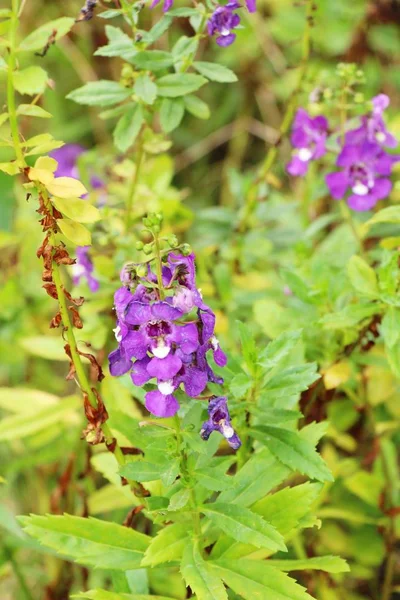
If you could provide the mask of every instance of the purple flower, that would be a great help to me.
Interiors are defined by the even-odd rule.
[[[82,278],[87,280],[88,285],[91,292],[96,292],[99,288],[99,283],[97,279],[93,276],[94,267],[89,254],[90,246],[81,246],[76,248],[76,263],[72,267],[72,273],[73,281],[74,285],[78,285]]]
[[[163,12],[167,12],[173,5],[173,0],[164,0],[163,7]],[[153,0],[150,6],[150,8],[153,8],[159,4],[161,0]]]
[[[79,178],[79,174],[77,166],[77,161],[80,156],[85,153],[86,149],[82,146],[77,144],[66,144],[59,149],[53,150],[49,155],[58,162],[58,166],[54,176],[59,177],[68,177]]]
[[[219,5],[212,14],[208,22],[208,32],[210,36],[217,34],[216,42],[219,46],[226,47],[232,44],[236,38],[236,34],[232,33],[233,29],[237,28],[240,23],[240,17],[234,11],[240,7],[239,1],[233,0],[224,5]],[[250,12],[254,11],[249,9],[255,9],[255,4],[254,0],[250,0],[247,4]]]
[[[230,415],[228,410],[226,397],[215,397],[209,401],[208,410],[209,419],[203,423],[200,435],[204,440],[208,440],[213,431],[217,431],[222,434],[232,448],[236,450],[242,445],[240,439],[231,425]]]
[[[288,173],[294,176],[304,176],[307,172],[310,161],[322,157],[326,151],[326,141],[328,126],[326,118],[322,116],[310,117],[304,109],[300,108],[297,112],[294,120],[291,138],[291,142],[295,150],[291,159],[286,168]]]
[[[386,153],[375,143],[364,141],[357,145],[345,145],[338,157],[336,163],[342,170],[326,175],[326,182],[330,190],[331,195],[336,199],[342,199],[350,187],[351,193],[347,200],[349,207],[357,211],[364,211],[369,210],[380,200],[388,196],[393,186],[388,178],[391,173],[393,163],[399,160],[399,157],[391,156]]]
[[[139,386],[155,381],[157,389],[147,392],[145,401],[147,409],[157,416],[172,416],[180,407],[173,393],[182,385],[186,394],[194,398],[201,394],[209,382],[223,383],[222,379],[215,375],[207,360],[207,352],[212,351],[216,365],[225,366],[226,358],[214,334],[215,316],[211,309],[204,303],[195,281],[195,255],[184,256],[170,252],[166,263],[162,267],[163,286],[168,295],[161,300],[157,284],[157,279],[149,266],[145,277],[138,277],[134,264],[127,265],[121,272],[121,279],[125,285],[116,291],[114,299],[117,318],[115,333],[119,346],[109,356],[110,374],[117,376],[130,372],[133,383]]]
[[[370,114],[361,118],[362,123],[360,127],[346,133],[346,144],[356,145],[365,140],[383,147],[393,148],[397,146],[397,140],[387,129],[383,117],[383,113],[390,103],[389,97],[384,94],[380,94],[372,99],[373,108]]]

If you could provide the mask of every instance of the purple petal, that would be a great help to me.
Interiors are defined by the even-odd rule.
[[[297,156],[293,156],[293,157],[286,167],[286,171],[293,176],[303,176],[307,173],[308,169],[309,161],[304,161],[300,160]]]
[[[345,173],[340,171],[328,174],[325,178],[326,183],[328,187],[333,198],[337,199],[341,199],[345,195],[346,191],[350,184],[349,178]]]
[[[385,198],[390,194],[392,188],[392,184],[390,180],[381,178],[376,180],[373,188],[371,191],[378,201]]]
[[[136,361],[133,366],[131,374],[131,378],[133,382],[136,386],[141,386],[145,384],[150,379],[150,375],[147,371],[147,367],[151,359],[148,357]]]
[[[200,310],[199,314],[202,324],[201,340],[203,344],[210,339],[214,333],[215,323],[215,316],[212,310],[208,306],[206,310]]]
[[[109,360],[109,364],[110,374],[113,376],[120,376],[126,373],[130,370],[132,366],[132,362],[126,358],[119,348],[109,354],[108,358]]]
[[[232,33],[225,36],[220,36],[216,38],[216,40],[217,44],[221,47],[226,47],[230,45],[234,42],[236,38],[236,34]]]
[[[130,330],[121,342],[121,346],[128,357],[132,358],[133,357],[137,359],[142,359],[146,356],[148,347],[147,340],[142,331],[134,331]]]
[[[173,4],[173,0],[164,0],[163,8],[163,12],[167,12],[172,6]]]
[[[256,11],[256,0],[245,0],[246,5],[249,12],[252,13]]]
[[[367,211],[371,209],[378,202],[378,198],[372,193],[370,193],[363,196],[358,195],[354,194],[350,196],[347,200],[348,206],[353,210],[358,212]]]
[[[225,354],[221,349],[219,346],[213,353],[214,360],[217,365],[221,367],[225,366],[227,362],[227,358]]]
[[[166,302],[159,302],[151,305],[151,310],[152,318],[159,320],[163,320],[170,321],[178,319],[182,316],[182,311],[177,308],[175,308]]]
[[[389,106],[390,102],[390,101],[389,97],[385,94],[379,94],[372,99],[373,108],[373,112],[376,113],[380,114]]]
[[[197,327],[195,323],[191,323],[186,325],[176,327],[174,333],[173,337],[173,341],[179,345],[181,349],[184,354],[190,354],[196,351],[199,345],[199,340]]]
[[[145,397],[145,405],[148,411],[156,416],[161,417],[170,417],[174,415],[179,409],[179,404],[175,397],[171,395],[165,396],[158,391],[159,390],[155,390],[147,393]]]
[[[203,392],[208,382],[208,378],[207,373],[195,367],[185,367],[185,373],[181,380],[184,385],[185,391],[188,396],[194,398]]]
[[[126,309],[125,316],[125,320],[128,324],[135,325],[140,325],[146,323],[152,319],[151,310],[149,305],[141,302],[131,301]]]
[[[163,358],[158,358],[156,357],[152,358],[147,367],[147,370],[150,376],[155,377],[159,380],[166,381],[171,379],[178,373],[182,366],[182,362],[179,357],[170,353],[167,357]]]
[[[355,146],[345,145],[342,150],[338,157],[336,162],[337,166],[345,167],[346,166],[350,166],[359,161],[360,157],[360,146]]]

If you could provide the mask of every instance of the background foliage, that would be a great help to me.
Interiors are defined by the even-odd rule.
[[[218,337],[229,358],[224,388],[244,443],[236,456],[214,436],[206,446],[198,436],[203,409],[194,401],[182,415],[182,430],[140,427],[138,423],[149,418],[142,406],[144,392],[127,378],[104,378],[99,387],[110,417],[109,424],[120,445],[144,449],[146,458],[127,462],[121,473],[152,491],[143,517],[139,499],[121,481],[113,455],[100,445],[91,447],[79,438],[86,424],[76,382],[64,380],[69,366],[60,332],[48,329],[56,304],[41,288],[42,265],[35,253],[43,238],[36,211],[37,205],[6,171],[0,171],[1,232],[0,435],[1,476],[0,495],[0,597],[5,599],[78,597],[103,600],[188,597],[185,582],[199,598],[225,598],[225,582],[230,598],[384,600],[398,597],[399,478],[397,456],[399,426],[399,184],[376,213],[358,215],[355,221],[363,240],[363,252],[338,204],[327,196],[322,171],[316,167],[305,181],[289,178],[284,170],[291,151],[287,131],[280,131],[288,105],[307,105],[309,93],[319,86],[336,94],[344,83],[337,74],[338,62],[356,63],[365,76],[358,88],[366,100],[382,90],[390,96],[389,129],[399,137],[399,2],[320,0],[314,6],[283,0],[260,0],[257,13],[245,16],[235,44],[223,50],[210,39],[201,39],[195,60],[214,65],[212,73],[199,69],[193,84],[192,101],[175,99],[164,80],[162,97],[155,101],[154,90],[124,45],[131,28],[119,17],[78,23],[41,58],[36,55],[49,36],[32,37],[32,31],[49,21],[78,15],[82,5],[38,1],[25,3],[18,36],[26,48],[17,58],[25,72],[15,84],[19,104],[27,106],[37,94],[41,116],[20,108],[19,125],[28,148],[40,148],[25,160],[32,167],[38,155],[55,147],[49,138],[82,144],[89,150],[79,160],[79,176],[89,189],[93,174],[105,183],[100,190],[90,190],[89,203],[100,205],[101,221],[83,225],[92,231],[93,259],[100,290],[92,295],[83,281],[73,293],[88,298],[80,311],[85,328],[76,335],[82,351],[87,341],[105,369],[107,352],[114,347],[112,299],[124,262],[143,260],[134,245],[141,237],[141,218],[151,212],[164,212],[164,230],[191,244],[196,253],[198,278],[204,296],[216,312]],[[147,115],[154,111],[153,132],[133,146],[143,116],[135,113],[131,130],[122,121],[125,113],[110,115],[107,99],[100,107],[97,93],[78,91],[89,82],[104,80],[125,83],[130,79]],[[189,16],[176,16],[154,47],[184,63],[194,50]],[[201,507],[202,548],[190,537],[192,488]],[[140,12],[140,28],[150,32],[161,20],[161,10],[145,8]],[[0,163],[14,159],[5,118],[1,125]],[[87,242],[80,227],[66,236],[69,249]],[[7,15],[0,14],[0,35],[7,39]],[[132,207],[129,217],[123,210],[133,182]],[[130,177],[144,149],[144,157],[137,180]],[[0,81],[6,87],[6,63],[0,62]],[[336,117],[334,100],[322,107]],[[69,266],[64,275],[71,289]]]

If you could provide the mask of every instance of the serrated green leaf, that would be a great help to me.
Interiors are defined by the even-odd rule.
[[[186,110],[191,114],[196,117],[205,120],[209,119],[211,114],[210,110],[208,106],[204,101],[197,97],[192,95],[186,95],[184,98],[184,102]]]
[[[364,259],[354,254],[349,261],[347,267],[348,276],[353,287],[362,295],[371,298],[377,298],[379,294],[377,279],[376,273],[368,264]]]
[[[205,560],[202,557],[195,543],[191,540],[187,545],[184,553],[181,565],[181,572],[187,586],[189,586],[196,595],[197,600],[228,600],[227,592],[220,578],[216,576]]]
[[[122,152],[126,152],[134,143],[138,135],[144,121],[143,111],[140,105],[136,105],[129,109],[119,120],[115,128],[113,136],[115,146]]]
[[[79,198],[68,198],[66,199],[53,196],[51,199],[52,204],[63,214],[71,219],[80,223],[92,223],[97,221],[101,218],[100,211],[86,200]]]
[[[158,95],[162,97],[174,98],[186,95],[198,90],[201,87],[208,81],[205,78],[199,75],[187,73],[176,73],[172,74],[166,75],[157,80]]]
[[[67,218],[57,219],[57,224],[60,230],[65,237],[70,241],[76,245],[80,246],[84,246],[91,245],[91,234],[89,230],[82,224]]]
[[[251,378],[245,373],[240,373],[235,375],[230,383],[229,387],[230,393],[234,399],[240,400],[240,399],[245,397],[246,393],[251,389],[253,383]]]
[[[245,507],[234,504],[227,504],[219,502],[208,504],[201,507],[201,511],[218,527],[228,535],[241,542],[249,543],[259,548],[267,548],[271,550],[286,550],[283,538],[276,529],[262,518]]]
[[[165,465],[154,464],[144,460],[136,460],[138,461],[131,462],[122,467],[120,470],[121,475],[127,478],[135,481],[144,482],[160,479],[161,475],[165,469]]]
[[[165,69],[169,67],[173,64],[173,59],[170,53],[165,51],[157,50],[146,50],[138,52],[134,57],[133,62],[139,69],[147,69],[153,71],[161,70]]]
[[[139,594],[117,593],[99,589],[95,589],[85,592],[81,592],[77,594],[72,594],[71,598],[83,599],[92,600],[175,600],[171,597],[155,595]]]
[[[240,339],[243,357],[245,361],[247,367],[251,374],[255,374],[257,366],[257,359],[258,353],[255,342],[254,338],[248,327],[243,323],[239,321],[236,321],[236,325],[238,330]]]
[[[324,556],[320,557],[292,560],[269,560],[268,564],[282,571],[313,570],[321,570],[330,573],[338,573],[351,571],[350,570],[349,566],[345,560],[336,556]]]
[[[176,511],[180,510],[186,506],[190,498],[190,490],[187,488],[183,488],[171,496],[168,508],[169,511]]]
[[[93,518],[85,518],[68,515],[50,515],[42,516],[33,515],[19,518],[26,532],[31,536],[37,539],[44,545],[81,564],[98,568],[121,570],[125,570],[138,568],[150,541],[149,537],[130,528]]]
[[[132,94],[132,90],[122,86],[117,82],[105,80],[99,80],[101,81],[90,82],[68,94],[67,98],[79,104],[94,106],[110,106],[123,101]]]
[[[154,104],[157,96],[157,85],[155,84],[147,73],[142,73],[136,78],[133,90],[136,95],[141,100],[146,104],[150,105]]]
[[[297,344],[300,339],[303,330],[294,330],[296,331],[286,332],[273,340],[269,343],[264,351],[260,355],[258,359],[259,362],[264,368],[269,369],[273,368],[281,362]]]
[[[20,115],[35,117],[40,118],[52,118],[51,114],[39,106],[32,104],[20,104],[17,109],[17,114]]]
[[[168,98],[164,98],[161,104],[160,113],[160,123],[162,128],[165,133],[169,133],[178,127],[183,118],[185,109],[184,104],[181,98],[177,98],[173,100]]]
[[[268,399],[269,406],[273,405],[282,398],[287,399],[288,397],[297,395],[308,388],[311,384],[318,380],[320,376],[317,372],[317,366],[314,362],[308,364],[285,368],[272,377],[268,378],[263,390],[264,397]]]
[[[221,491],[227,489],[231,486],[233,482],[233,478],[227,475],[221,473],[219,470],[208,467],[204,468],[195,470],[195,475],[199,483],[209,490],[214,491]]]
[[[332,474],[321,457],[315,450],[313,446],[299,436],[298,432],[291,431],[273,426],[259,425],[253,427],[249,432],[250,435],[265,445],[276,458],[293,470],[302,473],[320,481],[333,481]]]
[[[169,28],[173,21],[173,19],[168,13],[163,15],[161,19],[157,22],[147,34],[146,39],[149,43],[153,43],[158,40],[165,31]]]
[[[200,74],[213,81],[221,82],[225,83],[234,82],[238,80],[236,74],[228,68],[224,66],[217,63],[206,62],[200,61],[195,61],[193,64],[194,67]]]
[[[394,224],[400,223],[400,206],[389,206],[377,212],[373,217],[363,224],[363,228],[367,230],[373,225],[379,223],[396,223]]]
[[[14,85],[15,89],[21,94],[34,95],[43,93],[46,87],[48,76],[45,70],[38,66],[31,66],[21,70],[15,71],[13,75]]]
[[[311,596],[298,584],[284,573],[273,567],[270,567],[266,561],[248,560],[244,559],[238,560],[221,560],[210,562],[216,572],[234,592],[242,597],[246,600],[253,600],[257,599],[264,600],[313,600]]]
[[[20,44],[17,51],[33,51],[42,50],[47,43],[50,37],[55,31],[54,38],[56,41],[68,33],[75,23],[75,19],[68,17],[61,17],[61,18],[51,21],[39,27],[26,37]]]
[[[175,523],[160,530],[156,536],[152,540],[144,555],[142,562],[142,566],[155,566],[162,563],[174,561],[181,558],[185,547],[188,542],[187,536],[189,532],[188,527],[186,523]]]

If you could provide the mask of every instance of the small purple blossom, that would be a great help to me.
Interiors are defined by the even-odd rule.
[[[173,5],[173,0],[164,0],[163,5],[163,12],[167,12]],[[153,8],[158,5],[161,1],[162,0],[153,0],[150,6],[150,8]]]
[[[390,102],[389,97],[384,94],[380,94],[372,99],[373,108],[369,115],[363,116],[361,120],[361,126],[346,133],[346,144],[356,145],[365,140],[383,147],[393,148],[397,146],[397,140],[387,129],[383,117],[384,110],[389,106]]]
[[[380,200],[388,196],[392,188],[392,184],[388,177],[391,175],[392,166],[399,158],[385,153],[379,145],[365,140],[356,145],[345,144],[335,163],[341,170],[327,175],[325,179],[333,198],[338,199],[343,198],[348,190],[352,192],[347,200],[349,207],[356,211],[364,211],[369,210]]]
[[[94,267],[89,252],[90,250],[90,246],[81,246],[76,248],[76,263],[72,267],[72,276],[74,285],[78,285],[82,279],[86,279],[91,292],[97,292],[99,288],[99,282],[93,275]]]
[[[208,440],[213,431],[217,431],[222,434],[232,448],[236,450],[241,446],[241,441],[231,424],[230,414],[228,410],[226,397],[215,397],[209,401],[208,410],[209,419],[203,423],[201,431],[201,436],[204,440]]]
[[[214,333],[215,316],[212,310],[204,303],[200,291],[196,288],[195,259],[194,254],[186,256],[170,252],[162,268],[162,280],[167,296],[161,300],[157,284],[157,278],[149,266],[146,276],[138,276],[138,265],[128,264],[121,270],[121,280],[125,285],[116,291],[114,299],[117,321],[115,333],[119,346],[109,356],[110,373],[115,377],[129,372],[134,385],[141,386],[150,382],[158,387],[146,393],[145,404],[149,411],[159,417],[172,416],[180,407],[173,393],[181,386],[189,397],[195,398],[203,392],[209,382],[222,383],[222,379],[216,376],[208,362],[208,352],[211,351],[217,365],[222,366],[226,365],[226,358]]]
[[[328,122],[324,116],[311,117],[304,109],[300,108],[297,112],[294,120],[291,138],[291,142],[295,150],[291,159],[286,168],[288,173],[294,176],[304,176],[307,172],[310,161],[322,157],[326,151],[326,142],[328,126]]]
[[[240,16],[235,12],[241,5],[236,0],[232,0],[225,5],[219,5],[214,11],[207,24],[209,36],[217,35],[216,41],[219,46],[226,47],[232,44],[236,38],[236,34],[231,31],[240,25]],[[255,8],[255,4],[254,0],[250,0],[248,4],[249,10]]]

